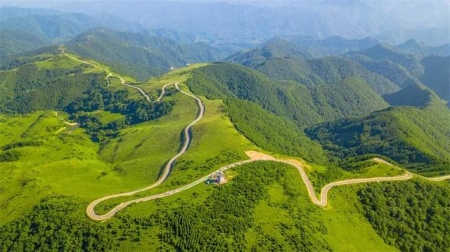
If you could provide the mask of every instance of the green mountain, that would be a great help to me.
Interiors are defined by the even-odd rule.
[[[292,81],[273,81],[260,72],[242,66],[225,63],[216,63],[193,71],[192,76],[187,82],[193,92],[214,99],[238,98],[254,102],[266,110],[294,121],[300,127],[309,126],[321,122],[340,118],[366,115],[373,111],[386,108],[387,104],[362,78],[346,76],[339,83],[319,84],[312,86],[308,86]]]
[[[412,76],[407,69],[403,66],[399,64],[393,62],[389,60],[384,60],[376,61],[371,59],[366,56],[362,55],[358,55],[351,57],[356,61],[362,65],[371,72],[376,73],[386,78],[399,87],[403,88],[414,83],[418,81],[418,79]]]
[[[397,45],[396,48],[403,53],[412,54],[419,54],[429,56],[427,55],[441,56],[445,57],[446,56],[450,56],[450,45],[449,43],[434,47],[430,47],[422,44],[413,39],[410,39],[401,44]]]
[[[42,54],[31,58],[26,58],[13,62],[12,69],[6,69],[0,73],[3,92],[1,93],[0,110],[3,112],[8,112],[29,113],[34,111],[52,109],[62,110],[77,98],[80,97],[93,86],[100,85],[105,83],[106,74],[86,71],[90,68],[77,62],[72,61],[63,56],[58,56],[46,54]]]
[[[23,31],[41,36],[50,39],[61,39],[73,36],[79,33],[98,26],[102,24],[100,21],[92,17],[82,14],[66,14],[62,15],[38,15],[15,17],[0,22],[0,26],[4,29],[17,30]]]
[[[269,60],[256,68],[256,69],[270,77],[277,80],[294,80],[307,86],[324,85],[335,85],[340,83],[347,78],[356,78],[366,83],[379,94],[383,94],[395,92],[400,89],[396,85],[382,76],[372,73],[359,64],[349,59],[338,57],[324,57],[326,58],[308,60],[292,59],[288,58]]]
[[[449,72],[450,62],[450,57],[430,56],[425,56],[418,54],[406,54],[400,52],[395,48],[385,44],[379,44],[374,47],[364,51],[347,53],[347,55],[362,64],[368,69],[385,77],[401,87],[405,87],[419,81],[434,91],[440,97],[445,100],[450,100],[449,96],[450,92],[448,84],[450,80]]]
[[[444,100],[450,101],[450,66],[450,56],[445,57],[433,56],[429,56],[422,59],[420,63],[425,67],[424,75],[420,76],[420,81],[434,91]]]
[[[8,30],[2,29],[4,30],[0,30],[0,37],[2,38],[0,41],[0,57],[4,59],[8,57],[39,48],[50,45],[50,41],[44,37],[30,33],[22,31],[16,30]]]
[[[383,98],[392,106],[411,106],[415,107],[422,108],[426,106],[435,101],[439,101],[439,97],[432,91],[423,85],[419,83],[414,83],[395,93],[384,95]]]
[[[362,39],[348,39],[338,36],[334,36],[326,38],[321,40],[313,39],[309,37],[299,36],[294,36],[285,38],[290,41],[310,55],[315,58],[319,58],[327,56],[337,56],[342,55],[350,51],[359,51],[367,49],[377,44],[378,41],[370,37]]]
[[[405,107],[392,107],[385,110],[373,113],[366,117],[351,119],[345,119],[333,122],[329,122],[316,126],[307,129],[308,135],[321,143],[324,148],[332,152],[338,158],[354,157],[359,155],[376,154],[386,156],[403,165],[424,174],[430,174],[448,169],[450,148],[450,111],[445,105],[433,92],[421,85],[414,85],[385,97],[391,104]]]
[[[173,67],[181,67],[191,63],[213,61],[222,58],[224,55],[218,50],[203,44],[180,44],[170,39],[155,37],[145,33],[118,32],[102,28],[97,28],[84,33],[78,36],[65,44],[68,50],[84,57],[88,57],[109,65],[117,71],[137,78],[140,80],[145,80],[151,77],[156,76],[168,71]]]
[[[289,57],[299,58],[303,59],[312,57],[302,49],[295,45],[295,44],[279,38],[275,38],[265,43],[261,46],[251,50],[244,52],[240,52],[229,57],[224,60],[231,62],[237,63],[249,67],[256,67],[262,64],[266,61],[270,59]]]
[[[398,52],[396,48],[387,44],[378,44],[373,47],[363,51],[357,52],[351,52],[347,55],[362,55],[367,57],[375,61],[390,61],[405,67],[412,76],[418,78],[423,74],[424,70],[423,66],[420,63],[422,56],[418,55],[409,55]]]

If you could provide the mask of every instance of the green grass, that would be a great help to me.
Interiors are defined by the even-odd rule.
[[[113,113],[109,111],[101,110],[97,110],[99,111],[90,112],[86,114],[93,115],[99,115],[100,117],[100,122],[103,124],[107,124],[113,121],[123,119],[125,118],[122,114],[118,113]]]
[[[39,61],[35,62],[35,65],[40,69],[58,69],[56,68],[73,69],[83,64],[81,63],[73,60],[68,57],[61,55],[56,55],[44,61]],[[91,68],[93,67],[88,67]]]

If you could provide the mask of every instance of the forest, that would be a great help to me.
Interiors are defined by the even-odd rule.
[[[413,182],[401,182],[377,184],[366,186],[357,193],[365,216],[379,235],[381,236],[386,243],[394,246],[403,251],[447,251],[450,246],[450,200],[448,196],[450,193],[450,188],[440,185],[433,184],[420,180],[416,180]]]

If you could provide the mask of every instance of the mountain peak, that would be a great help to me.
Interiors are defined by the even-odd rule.
[[[382,96],[391,106],[412,106],[422,108],[428,105],[432,102],[440,98],[431,90],[425,86],[417,82],[397,92],[390,94]]]

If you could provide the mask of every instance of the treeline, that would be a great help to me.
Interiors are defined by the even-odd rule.
[[[402,182],[374,184],[365,187],[358,192],[364,214],[375,230],[383,239],[387,244],[392,245],[402,251],[447,251],[450,247],[450,199],[448,196],[450,193],[450,189],[444,186],[437,185],[418,180],[411,182]]]

